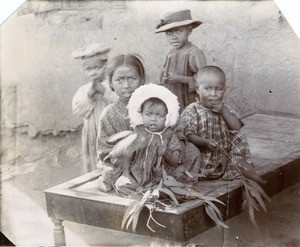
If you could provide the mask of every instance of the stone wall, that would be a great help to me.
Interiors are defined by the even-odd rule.
[[[190,40],[202,49],[207,58],[208,63],[222,67],[227,74],[229,86],[226,95],[226,100],[243,115],[260,110],[300,114],[299,100],[300,51],[299,40],[273,1],[75,1],[32,1],[24,4],[14,15],[1,25],[1,93],[2,100],[1,119],[2,125],[8,128],[18,127],[33,136],[39,133],[51,133],[55,135],[61,131],[73,131],[79,128],[81,121],[71,114],[71,99],[79,86],[87,82],[79,63],[71,58],[72,51],[93,42],[106,42],[113,47],[112,55],[131,52],[139,54],[143,57],[147,73],[148,81],[155,81],[158,69],[163,63],[169,48],[164,34],[154,34],[156,24],[159,22],[160,14],[168,10],[183,7],[191,9],[193,18],[203,21],[202,25],[193,31]]]

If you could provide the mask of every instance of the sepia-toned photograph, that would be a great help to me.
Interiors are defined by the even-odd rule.
[[[0,53],[1,109],[0,113],[1,173],[1,246],[246,246],[300,246],[300,39],[279,7],[272,0],[246,1],[141,1],[118,1],[32,0],[25,3],[0,25]]]

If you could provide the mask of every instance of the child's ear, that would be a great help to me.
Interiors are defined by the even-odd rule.
[[[111,84],[110,82],[109,85],[112,91],[114,91],[114,89],[112,85]]]

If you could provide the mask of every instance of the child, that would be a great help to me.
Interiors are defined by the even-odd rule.
[[[180,162],[181,155],[180,151],[181,147],[175,132],[170,127],[176,124],[179,110],[179,104],[176,96],[167,89],[165,87],[153,84],[148,84],[137,89],[133,94],[128,104],[130,122],[134,128],[134,133],[137,133],[137,140],[143,140],[142,144],[138,145],[138,150],[134,155],[133,159],[130,165],[130,173],[134,179],[132,179],[131,188],[134,182],[137,187],[148,187],[159,182],[161,178],[161,168],[163,164],[166,168],[177,166]]]
[[[200,164],[199,159],[200,153],[197,152],[186,159],[185,153],[185,149],[191,150],[191,145],[186,145],[182,146],[176,132],[173,128],[177,122],[179,111],[179,103],[176,96],[165,87],[154,84],[148,84],[138,88],[133,94],[128,103],[129,117],[134,131],[124,139],[117,143],[107,157],[117,160],[121,157],[123,173],[115,183],[115,187],[118,192],[123,195],[132,195],[141,188],[148,188],[157,185],[162,177],[162,166],[171,175],[176,176],[180,174],[180,178],[186,178],[184,172],[190,168],[195,164]],[[176,172],[182,169],[181,173]],[[127,159],[124,159],[124,153]],[[135,135],[135,138],[130,137]]]
[[[170,12],[163,16],[160,23],[156,27],[157,29],[155,33],[165,32],[168,42],[172,47],[172,49],[167,56],[164,67],[159,79],[159,84],[162,84],[177,96],[180,104],[180,113],[188,105],[193,102],[195,102],[196,95],[195,90],[195,81],[194,76],[200,69],[206,65],[206,59],[202,51],[196,46],[189,42],[189,38],[194,28],[198,27],[201,23],[200,21],[192,20],[190,10],[182,10],[175,12]]]
[[[134,55],[129,54],[127,55],[120,55],[113,58],[108,61],[105,67],[105,70],[108,81],[111,88],[118,96],[118,101],[106,107],[102,113],[99,124],[99,130],[97,140],[97,150],[100,161],[98,165],[101,171],[101,174],[98,180],[98,188],[103,191],[108,191],[112,189],[114,183],[121,174],[121,171],[118,166],[113,164],[108,160],[104,161],[104,159],[112,149],[113,145],[107,144],[107,139],[116,133],[128,130],[132,130],[128,116],[128,111],[126,107],[131,96],[134,91],[145,82],[145,73],[143,65],[139,58]]]
[[[242,124],[238,117],[228,107],[224,105],[222,101],[226,85],[226,78],[224,73],[220,68],[213,66],[207,66],[199,70],[196,80],[196,91],[199,97],[199,102],[192,103],[185,109],[180,118],[180,123],[188,140],[197,146],[201,153],[201,173],[208,178],[221,178],[225,180],[230,180],[239,177],[240,173],[236,166],[238,160],[242,157],[250,164],[250,153],[247,141],[243,134],[238,131],[242,126]]]
[[[105,106],[115,99],[110,94],[105,85],[103,73],[103,67],[107,60],[107,55],[110,50],[110,48],[102,44],[94,43],[85,48],[76,49],[72,54],[73,58],[82,60],[83,69],[90,82],[80,87],[74,96],[72,103],[73,113],[83,119],[82,140],[82,148],[84,171],[87,173],[93,170],[97,169],[96,164],[97,164],[96,139],[98,131],[98,126],[100,115]]]

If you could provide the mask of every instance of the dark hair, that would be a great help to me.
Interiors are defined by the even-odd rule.
[[[116,69],[121,66],[130,66],[134,67],[137,71],[141,79],[143,85],[145,81],[145,72],[144,67],[141,61],[136,55],[131,54],[128,54],[124,55],[119,55],[112,58],[106,63],[105,68],[105,72],[111,89],[114,91],[113,87],[112,86],[112,77]]]
[[[218,75],[222,78],[224,79],[224,83],[226,84],[226,76],[223,70],[220,68],[219,67],[210,65],[211,66],[206,66],[202,68],[197,72],[196,79],[196,85],[200,84],[198,79],[202,76],[209,73],[213,73]]]
[[[165,103],[165,102],[158,98],[154,97],[153,97],[151,98],[150,98],[144,101],[141,106],[140,108],[140,112],[142,113],[146,105],[149,105],[151,107],[159,105],[161,105],[165,107],[168,114],[168,109]]]

